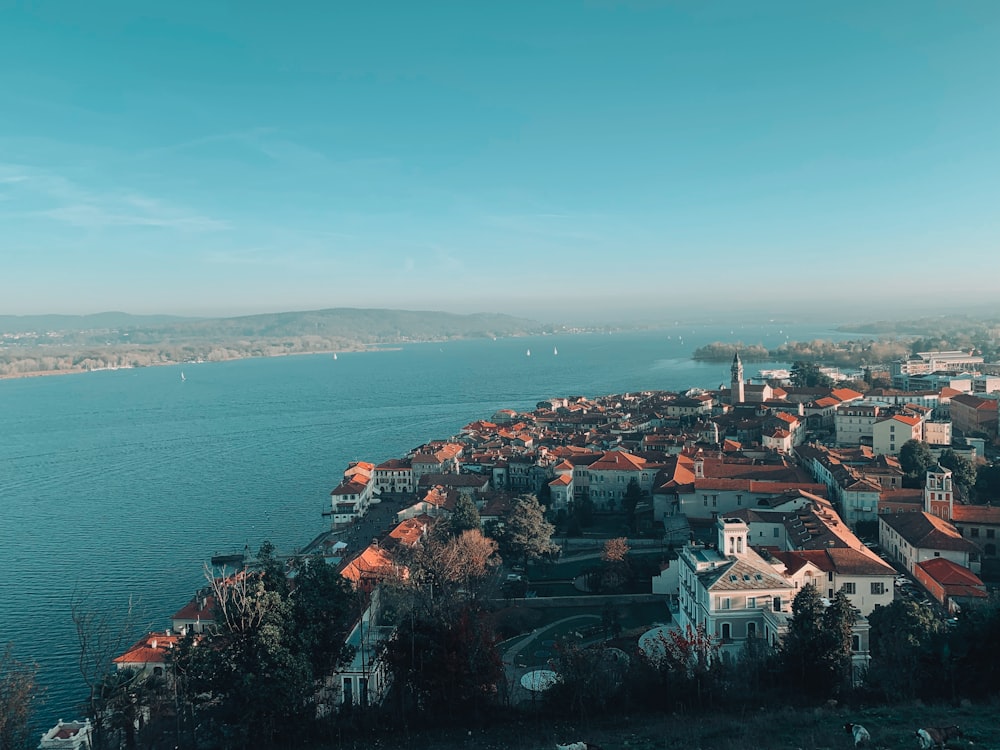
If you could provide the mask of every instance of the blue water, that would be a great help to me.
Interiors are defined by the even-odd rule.
[[[0,645],[11,640],[20,659],[37,661],[48,696],[39,720],[44,725],[77,716],[85,691],[76,668],[77,641],[69,609],[74,594],[84,597],[89,607],[121,611],[132,597],[149,627],[162,628],[203,582],[202,565],[212,556],[270,540],[284,553],[303,546],[324,529],[330,492],[349,460],[381,461],[401,455],[427,440],[452,436],[465,424],[502,408],[531,409],[537,401],[559,395],[598,395],[648,389],[681,390],[691,386],[714,387],[729,380],[729,365],[692,362],[693,348],[718,339],[775,346],[786,338],[837,337],[830,332],[774,324],[740,327],[676,327],[665,331],[606,335],[568,335],[410,345],[390,351],[245,360],[0,381]]]

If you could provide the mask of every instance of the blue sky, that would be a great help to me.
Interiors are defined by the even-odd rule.
[[[950,307],[995,298],[1000,269],[1000,43],[1000,4],[993,2],[492,2],[110,2],[0,2],[0,313],[85,313],[114,309],[137,313],[226,314],[347,306],[510,312],[548,319],[698,309],[847,305],[857,318],[881,308],[914,309],[923,298]]]

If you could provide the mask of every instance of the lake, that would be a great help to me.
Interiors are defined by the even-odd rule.
[[[90,606],[119,611],[133,598],[151,628],[161,629],[203,582],[203,566],[213,554],[233,552],[271,540],[282,553],[303,547],[327,527],[321,513],[329,507],[329,495],[350,460],[382,461],[401,456],[423,442],[456,434],[463,425],[502,408],[529,409],[546,397],[711,387],[729,382],[729,363],[698,363],[689,358],[694,348],[716,340],[738,340],[774,347],[785,339],[844,338],[841,334],[785,324],[747,325],[743,328],[678,326],[656,332],[562,335],[407,345],[391,351],[315,355],[170,366],[0,381],[0,571],[0,644],[12,640],[18,659],[37,661],[48,698],[39,718],[43,726],[79,716],[85,690],[76,668],[77,641],[69,610],[73,595],[83,596]],[[748,364],[747,377],[759,369]]]

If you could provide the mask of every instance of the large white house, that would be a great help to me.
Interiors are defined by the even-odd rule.
[[[679,558],[679,607],[676,619],[680,630],[702,628],[719,646],[720,656],[725,659],[736,658],[748,638],[764,638],[770,645],[777,645],[787,632],[793,599],[803,585],[812,584],[824,595],[833,590],[827,582],[844,589],[854,604],[858,577],[871,584],[867,562],[860,559],[855,550],[845,550],[839,570],[830,558],[806,552],[788,553],[780,559],[769,554],[766,558],[749,546],[750,536],[748,525],[740,519],[719,518],[717,522],[718,542],[713,548],[693,544],[682,549]],[[852,658],[856,679],[869,661],[868,633],[869,626],[863,611],[858,611],[852,634]],[[877,604],[891,602],[892,594],[876,590],[873,584],[865,606],[870,612]]]
[[[764,613],[769,611],[790,613],[795,586],[781,575],[749,545],[749,530],[746,523],[737,519],[719,518],[717,522],[718,540],[716,547],[693,545],[682,548],[679,557],[680,588],[677,621],[681,629],[701,627],[720,644],[720,652],[724,658],[737,656],[746,638],[762,637],[775,644],[783,634],[774,619],[765,621]]]

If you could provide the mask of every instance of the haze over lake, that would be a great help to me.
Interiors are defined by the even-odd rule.
[[[123,609],[130,596],[139,603],[149,627],[161,629],[202,583],[202,565],[213,554],[256,547],[268,538],[284,553],[304,546],[327,527],[321,513],[329,506],[329,495],[350,460],[382,461],[399,456],[427,440],[452,436],[467,422],[490,416],[497,408],[531,409],[538,400],[554,396],[713,387],[729,380],[728,363],[693,362],[689,355],[696,347],[720,339],[775,347],[786,339],[844,338],[835,332],[774,323],[717,327],[679,326],[655,332],[550,336],[406,345],[393,351],[288,357],[97,372],[79,375],[0,381],[0,528],[7,532],[0,550],[0,641],[13,640],[18,658],[37,660],[50,696],[39,717],[44,725],[76,716],[85,691],[76,669],[77,643],[68,605],[75,590],[86,595],[92,605]]]

